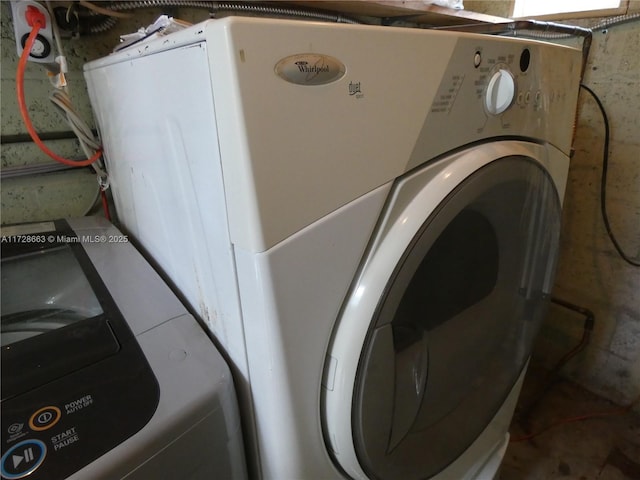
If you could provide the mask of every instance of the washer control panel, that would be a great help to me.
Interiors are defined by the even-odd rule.
[[[2,454],[0,468],[1,479],[11,480],[24,478],[35,479],[54,479],[65,478],[136,432],[147,422],[156,407],[153,379],[137,377],[142,388],[132,385],[128,374],[116,379],[115,373],[94,377],[89,370],[80,376],[86,383],[81,388],[68,376],[40,389],[3,402],[2,423]],[[148,389],[152,389],[151,402],[146,400]],[[117,357],[104,361],[113,364]],[[142,402],[142,408],[137,407]]]

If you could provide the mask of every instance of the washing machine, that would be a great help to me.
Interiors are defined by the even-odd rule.
[[[353,479],[486,479],[494,477],[508,443],[508,428],[538,327],[543,318],[553,282],[581,63],[580,51],[537,41],[428,30],[237,17],[203,22],[176,33],[156,38],[87,64],[84,71],[104,147],[119,221],[216,337],[230,359],[238,385],[252,476],[256,478]]]
[[[2,420],[0,475],[2,479],[69,480],[126,479],[130,480],[173,479],[203,480],[212,478],[247,479],[247,474],[237,400],[229,366],[199,324],[122,233],[103,218],[87,217],[2,227],[2,316],[1,320]]]

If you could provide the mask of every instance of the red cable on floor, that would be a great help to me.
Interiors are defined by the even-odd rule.
[[[601,412],[596,412],[579,416],[562,419],[552,423],[551,424],[536,432],[519,437],[513,437],[510,439],[510,443],[525,441],[536,437],[555,427],[562,425],[586,420],[590,419],[616,415],[622,415],[628,412],[640,401],[640,396],[627,406]]]
[[[24,93],[24,76],[27,60],[35,41],[39,31],[43,27],[39,21],[35,21],[30,34],[24,46],[18,65],[16,79],[16,90],[18,103],[21,114],[28,132],[35,144],[45,153],[54,160],[69,166],[80,167],[88,166],[98,160],[102,154],[102,150],[98,150],[91,158],[85,160],[77,161],[71,160],[60,156],[53,152],[42,142],[34,128],[29,116]]]

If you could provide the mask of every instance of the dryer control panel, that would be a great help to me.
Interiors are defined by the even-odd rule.
[[[408,167],[413,168],[425,160],[463,145],[486,139],[500,137],[515,137],[533,139],[550,143],[565,153],[569,153],[577,101],[582,57],[579,50],[532,40],[495,38],[497,37],[460,36],[435,94]]]

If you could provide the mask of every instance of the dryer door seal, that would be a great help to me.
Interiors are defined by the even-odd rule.
[[[509,156],[486,164],[464,179],[430,212],[408,244],[388,277],[370,322],[358,362],[351,401],[351,427],[357,460],[368,478],[424,479],[438,474],[459,457],[479,436],[500,408],[516,382],[529,357],[535,335],[546,310],[556,262],[561,208],[556,189],[550,176],[540,163],[524,156]],[[370,255],[385,255],[382,237],[378,248],[372,248]],[[366,261],[358,286],[366,288]],[[349,321],[350,308],[347,304],[340,322]],[[394,237],[390,229],[387,238]]]

